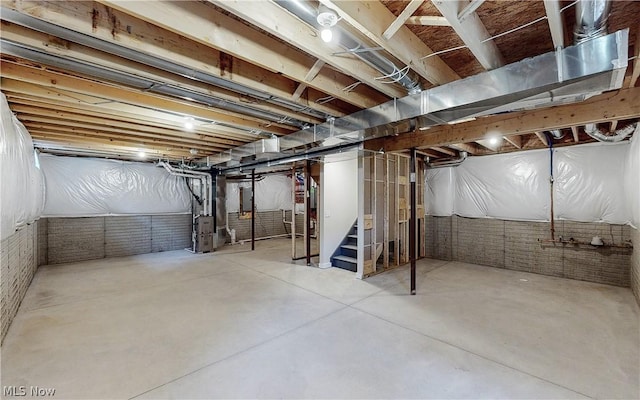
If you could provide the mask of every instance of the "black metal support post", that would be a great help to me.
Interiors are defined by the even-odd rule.
[[[416,188],[416,148],[411,148],[410,167],[410,206],[409,237],[409,244],[411,267],[411,295],[416,295],[416,261],[417,257],[416,234],[417,207]]]
[[[307,159],[305,170],[305,185],[306,207],[305,214],[306,218],[306,228],[305,233],[306,249],[305,253],[306,255],[306,263],[308,266],[311,265],[311,205],[310,188],[311,190],[311,161]]]
[[[255,210],[256,212],[255,203],[255,169],[252,169],[251,178],[251,215],[251,250],[254,251],[255,249]]]

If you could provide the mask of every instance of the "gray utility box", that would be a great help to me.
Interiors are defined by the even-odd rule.
[[[195,222],[194,230],[195,236],[195,252],[200,253],[212,252],[215,248],[214,237],[213,227],[214,229],[214,221],[212,216],[203,216],[201,215],[196,217]]]

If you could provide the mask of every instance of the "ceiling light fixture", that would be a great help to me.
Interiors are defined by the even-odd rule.
[[[320,33],[321,38],[325,42],[331,42],[333,35],[331,27],[335,26],[339,19],[337,13],[333,10],[321,4],[318,9],[318,13],[316,19],[321,28]]]
[[[194,127],[194,119],[190,117],[189,117],[185,119],[184,125],[185,129],[190,130],[192,130]]]
[[[144,151],[139,151],[138,154],[138,158],[142,159],[146,159],[146,152]]]
[[[489,139],[489,144],[493,146],[497,146],[499,142],[499,138],[495,136],[490,138]]]

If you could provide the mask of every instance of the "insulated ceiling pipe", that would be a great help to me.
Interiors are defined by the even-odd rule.
[[[578,44],[584,41],[597,37],[603,36],[607,34],[607,21],[610,11],[610,2],[607,0],[581,0],[576,3],[576,24],[574,30],[574,43]]]
[[[426,165],[428,169],[432,169],[448,167],[455,167],[463,163],[467,158],[469,154],[465,151],[461,151],[458,158],[443,161],[439,161],[431,163],[432,162],[427,162]]]
[[[367,50],[367,46],[354,35],[336,24],[332,29],[336,35],[336,40],[338,44],[375,69],[381,72],[381,74],[391,80],[398,82],[407,90],[408,94],[415,94],[421,92],[422,88],[418,76],[411,70],[404,70],[396,66],[392,61],[381,55],[375,50]],[[316,21],[317,10],[308,3],[302,0],[275,0],[276,3],[306,23],[319,31],[323,28]]]
[[[629,135],[635,131],[635,135],[640,135],[639,130],[640,132],[640,124],[636,123],[628,125],[624,128],[618,130],[612,135],[607,135],[599,129],[597,128],[595,124],[585,124],[585,132],[591,137],[601,142],[606,142],[610,143],[619,142],[625,139]]]

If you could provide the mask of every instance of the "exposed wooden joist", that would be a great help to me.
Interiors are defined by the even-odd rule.
[[[200,15],[200,24],[196,23],[183,33],[178,27],[167,30],[152,21],[138,18],[132,15],[91,2],[44,2],[24,0],[13,0],[2,4],[25,14],[107,41],[114,41],[127,48],[176,62],[188,67],[246,85],[283,98],[289,98],[296,85],[290,78],[300,82],[315,60],[283,44],[254,31],[254,37],[245,38],[240,34],[251,29],[220,13]],[[353,79],[333,70],[325,69],[309,86],[361,108],[371,107],[387,100],[385,96],[364,87],[348,93],[341,89],[353,83]],[[181,9],[184,3],[174,3],[172,9],[177,13],[169,17],[168,27],[174,25],[188,12]],[[331,114],[336,110],[328,105],[321,105],[301,98],[301,104]],[[150,7],[144,2],[128,2],[135,3],[148,12],[163,6],[159,2]],[[202,26],[207,26],[216,21],[215,35],[203,34]],[[260,55],[259,63],[255,65],[246,60],[250,54]],[[205,5],[189,1],[189,5],[211,10]],[[232,65],[225,61],[232,55]],[[195,42],[193,35],[197,35],[201,34]]]
[[[487,40],[490,36],[487,30],[476,13],[472,13],[462,21],[458,19],[459,8],[464,3],[456,1],[449,1],[433,0],[433,4],[449,22],[454,30],[484,68],[490,70],[497,68],[504,65],[504,59],[493,40]]]
[[[520,135],[554,129],[562,129],[577,125],[635,118],[640,117],[640,88],[632,88],[601,94],[583,102],[529,111],[514,112],[500,115],[486,117],[473,121],[452,125],[442,125],[433,127],[426,131],[417,131],[396,136],[370,140],[365,142],[365,148],[370,149],[389,151],[398,151],[418,147],[423,147],[451,145],[455,143],[466,143],[487,138],[492,134],[499,134],[503,136]]]
[[[3,91],[11,103],[15,103],[66,110],[71,112],[144,124],[154,127],[158,127],[170,129],[184,129],[184,118],[177,114],[145,108],[137,106],[112,102],[105,102],[98,98],[69,92],[59,89],[53,90],[29,83],[2,78],[1,85]],[[209,136],[246,142],[254,140],[255,134],[246,131],[217,124],[201,123],[196,122],[194,132]]]
[[[121,103],[141,105],[153,109],[163,110],[190,116],[227,123],[279,134],[285,134],[297,130],[292,127],[286,128],[275,126],[266,126],[268,122],[224,111],[216,111],[211,108],[182,100],[172,99],[136,90],[109,85],[81,78],[69,76],[6,62],[2,61],[2,76],[51,88],[58,88],[82,94],[86,94]]]
[[[238,104],[245,104],[250,103],[251,107],[262,110],[301,120],[310,123],[319,123],[324,121],[295,111],[228,90],[219,88],[208,84],[183,77],[116,56],[70,42],[66,41],[10,23],[3,24],[2,34],[4,38],[50,54],[106,68],[111,71],[118,71],[128,75],[145,78],[159,85],[169,85],[182,88],[198,93],[222,99]]]
[[[544,134],[544,133],[536,131],[534,133],[538,139],[544,146],[548,146],[549,145],[547,137]]]
[[[518,135],[512,135],[510,136],[504,136],[504,139],[515,147],[519,149],[523,148],[522,147],[522,137]]]
[[[405,23],[407,25],[413,25],[434,26],[451,26],[448,20],[441,16],[413,16],[409,17]]]
[[[448,147],[454,148],[460,151],[464,151],[472,155],[476,154],[478,150],[476,147],[470,144],[466,143],[453,143],[448,145]]]
[[[463,20],[473,13],[483,4],[485,0],[472,0],[459,12],[458,17],[458,19],[462,21]]]
[[[640,77],[640,24],[636,32],[636,40],[634,44],[634,53],[633,68],[630,81],[629,83],[629,87],[635,87],[639,77]]]
[[[398,16],[388,27],[383,33],[382,36],[384,39],[389,40],[405,23],[408,18],[412,16],[415,11],[421,6],[424,0],[411,0],[406,6],[403,10]]]
[[[553,43],[555,49],[562,48],[564,47],[564,29],[562,17],[560,11],[560,5],[558,0],[544,0],[544,5],[551,35]]]
[[[444,84],[459,79],[459,75],[454,71],[439,57],[435,56],[422,59],[426,55],[435,53],[407,27],[403,26],[388,41],[382,37],[384,26],[388,26],[395,18],[394,14],[385,6],[378,1],[350,0],[321,0],[322,3],[337,11],[341,17],[378,45],[382,47],[399,60],[407,65],[426,80],[436,85]]]
[[[275,3],[270,1],[253,2],[249,8],[244,1],[232,0],[210,0],[210,2],[291,44],[316,58],[321,60],[342,72],[391,97],[400,97],[406,94],[399,86],[386,84],[377,79],[381,73],[358,59],[353,57],[335,57],[334,52],[343,50],[334,44],[325,43],[314,29]]]
[[[571,128],[573,139],[575,143],[579,143],[580,139],[579,138],[579,130],[578,126],[571,126]]]
[[[431,149],[444,154],[451,156],[456,156],[457,154],[458,153],[454,151],[443,147],[436,146],[432,146]]]
[[[317,76],[321,69],[326,63],[322,60],[316,60],[316,61],[309,71],[305,76],[304,82],[310,82]],[[293,100],[297,100],[302,94],[307,87],[307,83],[300,83],[293,94],[292,97]]]
[[[613,120],[612,122],[611,120],[609,131],[610,132],[612,133],[616,131],[618,123],[618,120]]]
[[[148,158],[155,158],[179,160],[183,158],[188,159],[194,158],[200,156],[192,156],[189,152],[181,151],[151,149],[127,146],[119,146],[97,143],[88,144],[76,141],[48,139],[46,138],[33,138],[34,147],[46,150],[48,149],[65,151],[71,154],[76,154],[84,152],[89,154],[93,151],[102,153],[109,156],[126,154],[130,156],[129,158],[138,158],[138,152],[143,151],[147,154]]]

